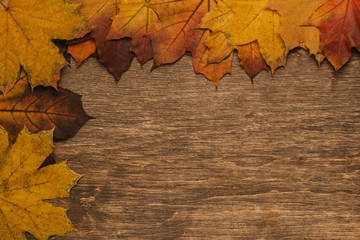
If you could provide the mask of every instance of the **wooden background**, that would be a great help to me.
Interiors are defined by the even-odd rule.
[[[350,63],[336,74],[326,61],[320,68],[303,50],[290,55],[287,68],[278,70],[273,79],[270,73],[264,71],[256,78],[253,85],[240,67],[238,59],[233,62],[233,75],[224,77],[217,92],[212,83],[194,73],[190,57],[185,57],[174,65],[163,66],[150,73],[151,61],[142,67],[136,60],[118,84],[96,59],[90,58],[78,69],[74,67],[63,70],[61,86],[83,95],[84,107],[88,114],[96,118],[88,122],[75,137],[67,141],[56,143],[55,158],[59,161],[67,159],[71,168],[78,173],[85,175],[73,189],[71,198],[54,202],[69,209],[68,215],[78,231],[54,239],[195,239],[360,239],[360,54],[355,53]]]

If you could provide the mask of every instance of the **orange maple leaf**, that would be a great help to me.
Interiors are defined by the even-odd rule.
[[[159,21],[152,28],[148,35],[152,42],[154,54],[154,67],[164,64],[176,62],[180,58],[188,51],[193,52],[198,46],[204,30],[196,28],[197,26],[201,21],[201,20],[209,11],[217,6],[217,0],[195,0],[197,1],[189,0],[185,0],[183,1],[173,1],[177,3],[176,7],[168,8],[171,10],[165,12],[155,8],[160,17]]]
[[[224,75],[231,72],[231,66],[234,54],[230,53],[217,63],[208,63],[209,50],[206,46],[203,40],[207,38],[211,31],[204,31],[202,38],[198,45],[192,53],[193,62],[194,68],[196,73],[201,73],[214,83],[216,87],[218,87],[219,81]]]

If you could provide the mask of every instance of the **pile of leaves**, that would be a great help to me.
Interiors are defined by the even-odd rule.
[[[52,235],[62,235],[74,229],[65,214],[65,209],[55,207],[41,200],[69,196],[69,189],[78,181],[78,176],[69,170],[65,162],[47,166],[42,164],[53,151],[52,138],[63,140],[73,136],[90,118],[83,109],[80,96],[68,90],[58,87],[61,69],[67,64],[63,55],[66,51],[72,55],[79,65],[91,55],[95,55],[118,80],[128,69],[135,57],[143,64],[153,58],[153,69],[165,64],[173,63],[186,54],[191,54],[195,72],[203,74],[217,86],[224,75],[231,72],[231,65],[235,53],[239,56],[241,65],[252,80],[260,71],[270,69],[273,75],[278,67],[285,66],[289,51],[298,47],[306,49],[320,64],[326,57],[337,71],[350,59],[352,47],[360,51],[360,0],[67,0],[0,0],[0,116],[0,232],[0,236],[6,239],[25,239],[24,232],[28,232],[40,239],[46,239]],[[59,49],[55,44],[59,39],[66,42],[64,49]]]
[[[241,65],[252,80],[262,70],[270,68],[273,75],[277,68],[285,66],[287,57],[290,50],[299,47],[306,49],[320,63],[327,58],[337,71],[351,58],[351,48],[354,47],[360,50],[360,3],[356,0],[208,0],[179,0],[175,1],[161,0],[77,0],[81,3],[80,12],[85,17],[91,28],[91,32],[83,38],[69,42],[69,51],[79,64],[97,50],[97,55],[99,59],[117,79],[129,68],[135,55],[142,64],[151,59],[154,60],[153,69],[161,65],[175,62],[187,53],[191,54],[195,71],[204,75],[218,85],[220,79],[226,74],[231,72],[231,64],[235,50],[241,61]]]
[[[0,239],[26,239],[25,231],[40,239],[47,239],[53,235],[62,235],[75,229],[66,215],[66,210],[43,201],[47,199],[70,197],[69,191],[76,183],[79,176],[68,169],[66,161],[49,165],[54,148],[53,139],[65,139],[73,136],[90,118],[83,109],[80,96],[68,90],[58,87],[58,81],[60,77],[60,71],[66,64],[64,57],[52,40],[61,39],[68,40],[81,37],[89,31],[87,24],[78,12],[79,5],[59,0],[0,0],[0,92]]]

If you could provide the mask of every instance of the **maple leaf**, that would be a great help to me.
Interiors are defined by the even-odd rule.
[[[22,130],[18,136],[16,141],[13,145],[9,145],[7,133],[0,127],[0,233],[1,239],[26,239],[24,232],[28,232],[40,239],[47,239],[52,235],[63,235],[69,231],[73,231],[74,229],[66,215],[66,209],[55,207],[52,204],[42,201],[48,199],[70,197],[69,191],[71,187],[76,184],[79,176],[68,169],[66,162],[39,168],[47,157],[53,152],[52,137],[52,131],[42,132],[35,134],[31,134],[26,130]]]
[[[314,12],[304,24],[305,25],[310,25],[318,27],[320,30],[320,49],[323,50],[326,57],[337,71],[351,58],[351,48],[354,47],[360,52],[360,2],[357,0],[329,0]]]
[[[112,21],[110,19],[117,14],[118,10],[117,5],[116,7],[117,0],[77,0],[77,2],[81,3],[80,12],[86,19],[91,29],[89,36],[94,39],[96,45],[99,61],[103,63],[118,81],[122,74],[130,68],[134,56],[130,51],[130,39],[124,39],[113,41],[107,41],[107,36],[109,32]],[[75,59],[83,59],[87,56],[81,56],[77,53],[83,53],[83,45],[79,44],[82,41],[75,40],[76,45],[72,46],[72,54]],[[74,45],[70,40],[69,45]],[[89,51],[87,51],[88,56],[91,55]],[[83,42],[88,40],[86,37]]]
[[[208,49],[203,41],[199,41],[199,46],[195,48],[192,55],[194,68],[196,73],[200,73],[207,77],[209,80],[213,81],[216,87],[218,87],[219,81],[224,75],[231,72],[231,66],[233,58],[233,54],[231,53],[218,63],[208,63]],[[206,39],[210,32],[211,31],[204,31],[202,39]]]
[[[267,6],[268,7],[273,10],[276,10],[281,16],[280,20],[281,24],[279,32],[286,45],[287,51],[300,46],[306,49],[309,49],[310,53],[315,55],[319,54],[319,36],[320,32],[317,28],[310,26],[306,27],[302,25],[315,10],[328,0],[286,0],[288,1],[280,0],[270,0]]]
[[[203,34],[203,30],[197,28],[197,26],[201,20],[211,9],[215,8],[217,4],[217,0],[199,0],[195,1],[185,0],[183,1],[167,1],[177,5],[169,6],[170,11],[161,11],[161,5],[158,4],[153,7],[160,16],[158,21],[152,28],[148,35],[152,43],[154,54],[154,68],[160,65],[174,62],[180,58],[188,51],[193,52],[198,46]]]
[[[222,61],[226,58],[236,49],[238,52],[238,57],[241,59],[240,64],[251,79],[251,80],[262,70],[267,70],[267,66],[260,52],[259,47],[256,41],[252,42],[248,44],[239,46],[235,46],[231,45],[225,35],[221,32],[215,32],[206,37],[205,45],[209,48],[207,48],[208,52],[207,59],[209,63],[218,63]]]
[[[130,50],[134,52],[141,63],[144,63],[153,57],[153,52],[151,42],[147,35],[158,19],[158,14],[150,7],[154,4],[158,4],[160,2],[155,0],[151,1],[137,0],[120,0],[118,4],[119,12],[113,19],[113,22],[109,32],[108,39],[121,39],[127,37],[132,38],[131,44],[131,48]]]
[[[268,69],[266,64],[260,52],[257,42],[252,42],[246,45],[238,46],[236,48],[238,52],[238,57],[241,59],[240,64],[244,69],[245,71],[252,81],[259,72],[263,70],[267,70]]]
[[[278,13],[266,8],[268,0],[251,0],[247,1],[243,0],[223,0],[218,2],[218,6],[203,17],[199,26],[199,27],[209,29],[214,32],[222,32],[227,38],[231,45],[236,46],[247,44],[256,41],[258,42],[260,51],[267,64],[271,67],[273,73],[277,67],[285,65],[286,57],[286,48],[282,39],[278,32],[280,27],[280,17]]]
[[[131,50],[135,52],[142,64],[154,56],[154,67],[158,66],[162,64],[174,62],[182,56],[188,51],[193,52],[193,59],[195,71],[203,74],[217,85],[219,80],[222,76],[230,71],[232,57],[221,63],[208,65],[207,62],[206,46],[201,43],[205,31],[196,28],[196,26],[204,15],[216,6],[216,1],[207,1],[201,0],[195,1],[174,1],[156,0],[148,1],[140,0],[134,1],[126,0],[122,0],[118,2],[119,12],[113,19],[113,23],[108,36],[109,39],[120,39],[129,36],[132,40],[132,45]]]
[[[65,139],[72,136],[91,118],[87,115],[82,107],[81,97],[70,91],[59,87],[57,92],[54,88],[36,87],[32,92],[28,83],[26,74],[22,72],[17,82],[12,90],[5,97],[0,95],[0,123],[8,132],[10,139],[14,140],[20,131],[25,126],[33,133],[45,130],[49,130],[54,128],[54,137],[57,139]]]
[[[205,37],[204,42],[208,50],[208,55],[207,59],[209,63],[219,63],[233,52],[236,47],[236,46],[232,45],[226,37],[222,32],[213,32]]]
[[[83,61],[96,52],[96,45],[94,40],[93,39],[89,39],[91,40],[82,41],[78,43],[72,43],[72,44],[68,46],[67,52],[72,55],[77,63],[77,66],[80,66]]]
[[[33,87],[40,85],[56,87],[59,76],[60,69],[65,65],[65,60],[59,52],[58,48],[53,44],[52,39],[71,39],[75,37],[79,37],[85,33],[85,23],[77,12],[78,5],[58,0],[46,0],[42,1],[30,0],[0,0],[0,39],[0,49],[2,50],[0,54],[0,91],[6,94],[12,87],[16,81],[20,66],[28,73],[30,82]]]

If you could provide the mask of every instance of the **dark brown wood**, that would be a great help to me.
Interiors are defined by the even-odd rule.
[[[267,71],[255,78],[254,85],[240,68],[238,60],[233,63],[233,74],[224,78],[216,92],[212,83],[195,74],[189,57],[185,57],[174,65],[163,66],[150,73],[151,63],[141,66],[136,60],[119,83],[93,58],[89,59],[78,69],[74,67],[63,70],[61,86],[83,95],[84,107],[89,115],[96,117],[85,125],[73,139],[56,143],[55,157],[57,161],[67,159],[71,168],[78,173],[85,175],[73,189],[71,199],[60,200],[61,205],[67,207],[69,217],[78,231],[54,239],[235,239],[360,239],[360,55],[355,53],[350,63],[336,74],[326,61],[320,68],[308,54],[302,51],[290,55],[287,68],[278,70],[273,78]]]

